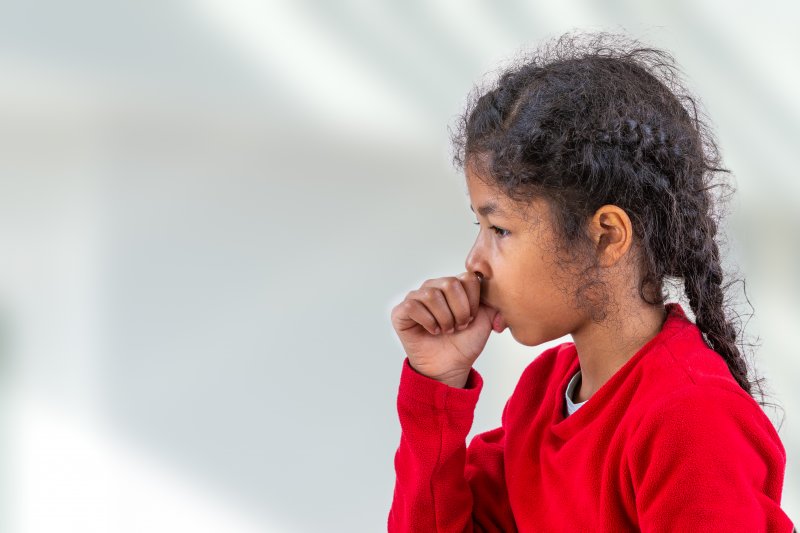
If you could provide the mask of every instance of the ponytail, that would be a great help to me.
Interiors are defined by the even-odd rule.
[[[714,238],[716,231],[716,223],[709,218],[692,232],[695,238],[686,240],[686,253],[684,257],[684,270],[683,275],[685,291],[691,308],[695,316],[695,323],[704,335],[704,339],[709,347],[721,355],[736,380],[745,391],[751,394],[751,383],[748,379],[748,369],[742,353],[736,345],[737,333],[733,326],[726,316],[724,305],[723,273],[717,244]]]
[[[733,321],[740,321],[740,317],[725,303],[725,296],[731,286],[741,280],[736,279],[723,283],[725,276],[723,271],[717,239],[718,221],[708,208],[711,204],[708,192],[711,188],[704,188],[696,192],[685,192],[691,188],[687,187],[676,199],[684,213],[689,212],[694,216],[682,218],[689,223],[683,228],[682,237],[683,248],[676,254],[679,258],[676,264],[680,271],[677,276],[683,279],[685,293],[695,318],[695,322],[707,345],[722,357],[736,382],[763,407],[777,405],[767,401],[763,386],[764,378],[757,376],[755,366],[747,364],[744,348],[746,344],[737,341],[738,336]],[[752,370],[752,379],[748,370]]]

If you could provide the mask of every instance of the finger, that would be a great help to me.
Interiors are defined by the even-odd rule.
[[[415,298],[423,303],[435,318],[442,332],[449,332],[454,331],[455,325],[455,318],[451,310],[447,300],[441,289],[434,287],[426,287],[418,290]]]
[[[437,331],[438,325],[435,318],[421,302],[415,299],[407,299],[394,308],[392,316],[394,324],[399,331],[409,329],[418,325],[422,327],[432,334],[437,335],[441,330]]]
[[[480,304],[481,279],[474,273],[470,272],[466,272],[458,276],[464,286],[469,301],[470,317],[472,318],[476,317]]]
[[[466,291],[460,279],[453,277],[442,278],[441,289],[444,294],[455,320],[455,324],[458,329],[462,329],[466,327],[469,321],[470,315],[470,302]]]
[[[475,309],[473,313],[469,296],[459,277],[444,277],[426,280],[421,287],[430,288],[437,288],[441,290],[453,315],[455,328],[464,329],[476,315],[479,304],[480,293],[479,292],[480,287],[477,288],[477,300],[475,304]],[[445,329],[443,330],[447,332],[452,332]],[[477,280],[477,275],[473,277]],[[441,324],[443,328],[446,326]]]

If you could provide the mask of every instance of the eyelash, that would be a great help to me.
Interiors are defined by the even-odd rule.
[[[509,232],[510,231],[494,226],[490,226],[490,229],[493,229],[498,236],[502,238],[508,236]],[[479,221],[472,224],[476,225],[480,225]]]

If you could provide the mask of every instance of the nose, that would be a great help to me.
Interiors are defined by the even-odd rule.
[[[478,242],[476,241],[467,256],[465,262],[465,267],[466,271],[476,274],[482,281],[490,274],[488,266],[480,253]]]

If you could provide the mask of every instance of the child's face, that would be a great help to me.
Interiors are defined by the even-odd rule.
[[[482,273],[481,296],[482,302],[498,310],[517,341],[528,346],[534,346],[563,336],[575,331],[582,320],[582,313],[573,303],[573,282],[553,256],[555,241],[548,215],[548,205],[543,201],[537,201],[529,207],[526,220],[513,210],[514,204],[508,197],[484,184],[467,164],[466,176],[471,205],[480,224],[476,240],[466,259],[465,266],[468,271]],[[497,212],[487,214],[481,213],[480,208],[491,204],[496,205]]]

